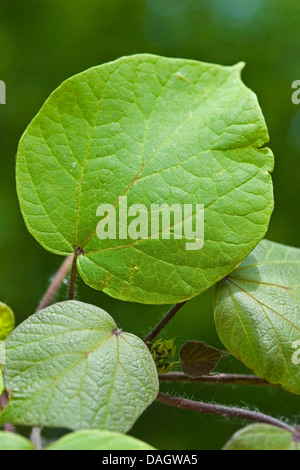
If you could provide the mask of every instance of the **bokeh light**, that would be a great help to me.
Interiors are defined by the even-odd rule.
[[[150,10],[156,14],[166,17],[170,17],[178,15],[189,9],[192,3],[192,0],[144,0],[149,10]]]
[[[229,26],[233,28],[239,28],[247,25],[255,20],[257,16],[260,11],[264,6],[266,0],[211,0],[209,3],[211,7],[214,11],[217,17]]]

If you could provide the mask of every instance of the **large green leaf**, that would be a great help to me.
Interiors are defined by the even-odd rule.
[[[130,436],[108,431],[88,430],[81,430],[67,435],[60,439],[50,446],[49,446],[47,450],[54,450],[58,451],[67,450],[154,450],[154,448],[143,442]]]
[[[6,343],[5,383],[11,399],[0,418],[0,422],[10,422],[23,425],[37,425],[68,428],[73,430],[96,428],[122,432],[126,432],[140,415],[156,398],[158,391],[158,380],[155,364],[145,344],[138,338],[130,334],[119,331],[114,321],[104,310],[80,302],[72,301],[54,305],[29,318],[14,331]]]
[[[270,150],[261,147],[268,141],[268,132],[256,97],[242,82],[240,76],[243,64],[227,67],[180,59],[169,59],[148,55],[135,55],[93,68],[66,81],[54,92],[25,132],[19,146],[17,164],[17,186],[22,212],[29,230],[42,246],[54,253],[66,256],[79,248],[78,267],[83,280],[91,286],[119,299],[149,303],[172,303],[189,299],[210,287],[234,269],[251,251],[264,236],[273,208],[272,180],[269,173],[273,167],[273,156]],[[120,207],[125,208],[125,197],[129,208],[133,204],[144,204],[149,212],[152,204],[193,204],[192,222],[196,220],[196,204],[205,205],[205,241],[203,249],[186,251],[187,239],[161,239],[146,238],[134,240],[125,234],[123,239],[97,239],[96,228],[101,218],[95,214],[100,204],[110,204],[116,208],[118,223]]]
[[[299,450],[299,443],[292,433],[286,430],[276,427],[264,424],[253,424],[237,432],[224,448],[224,450],[236,450],[240,451],[247,450],[271,450],[275,451],[282,450]]]
[[[13,433],[0,431],[0,451],[7,450],[5,451],[12,450],[24,451],[27,450],[35,450],[35,449],[32,443],[28,440],[23,437]]]
[[[11,309],[5,304],[1,302],[0,303],[0,341],[2,341],[6,339],[13,330],[14,328],[15,320],[14,315]]]
[[[253,252],[233,273],[218,284],[215,294],[215,318],[218,333],[222,342],[233,355],[244,363],[258,375],[274,384],[281,384],[284,388],[293,393],[300,394],[300,370],[298,357],[300,349],[300,250],[263,240]]]

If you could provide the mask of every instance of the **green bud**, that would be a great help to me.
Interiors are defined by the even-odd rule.
[[[151,346],[150,351],[154,360],[156,364],[157,369],[160,374],[166,373],[171,371],[174,365],[172,361],[175,355],[176,351],[176,347],[174,344],[174,339],[166,340],[160,339]]]

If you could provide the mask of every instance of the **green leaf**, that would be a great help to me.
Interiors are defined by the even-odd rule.
[[[255,94],[245,87],[240,77],[243,64],[227,67],[180,59],[170,59],[144,54],[124,58],[93,68],[67,80],[54,92],[27,129],[20,142],[17,161],[17,187],[22,212],[28,229],[44,248],[60,255],[72,254],[78,248],[78,266],[81,277],[88,285],[119,299],[153,304],[174,303],[189,299],[207,289],[234,269],[252,250],[265,235],[273,208],[273,193],[270,172],[273,168],[273,156],[270,150],[262,147],[268,140],[268,132]],[[115,239],[100,240],[95,231],[102,217],[95,215],[100,204],[110,204],[115,208],[118,227],[120,209],[124,210],[126,197],[128,208],[137,203],[145,206],[149,215],[152,204],[193,204],[192,222],[196,223],[196,204],[205,205],[205,243],[201,250],[203,235],[199,236],[197,250],[186,250],[187,239],[161,239],[150,238],[150,229],[144,238],[135,240],[118,232]],[[113,210],[102,225],[113,219]],[[170,232],[176,230],[170,221]]]
[[[113,432],[93,430],[82,430],[67,435],[62,438],[50,446],[49,446],[47,450],[60,450],[58,451],[67,450],[154,450],[154,448],[147,444],[139,440],[129,436]]]
[[[14,329],[15,321],[14,315],[11,309],[5,304],[0,302],[0,341],[4,341],[11,333]]]
[[[118,330],[114,320],[104,311],[96,307],[72,300],[54,305],[29,318],[15,330],[6,342],[6,355],[5,380],[11,399],[0,418],[0,422],[10,422],[22,425],[34,425],[69,428],[73,430],[95,428],[123,432],[129,430],[139,416],[156,398],[158,391],[158,378],[154,362],[146,345],[138,337]]]
[[[5,389],[4,379],[3,378],[3,374],[1,369],[1,365],[0,368],[0,394],[1,396],[4,391]]]
[[[300,265],[300,250],[264,240],[253,252],[233,273],[218,284],[215,294],[215,318],[217,330],[221,340],[229,351],[258,375],[273,384],[280,384],[287,390],[296,394],[300,394]]]
[[[220,360],[224,357],[224,352],[207,345],[203,342],[199,342],[187,341],[183,346],[180,351],[181,365],[182,370],[186,376],[197,378],[201,376],[210,374],[217,365]]]
[[[1,451],[6,450],[16,450],[20,451],[31,450],[35,450],[35,449],[32,443],[28,440],[23,437],[16,434],[15,433],[7,432],[0,431],[0,449]]]
[[[283,429],[265,424],[255,424],[247,427],[236,433],[223,449],[226,450],[240,450],[238,451],[247,450],[299,450],[299,441],[297,442],[292,433]]]

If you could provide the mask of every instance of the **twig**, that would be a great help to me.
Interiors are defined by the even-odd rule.
[[[79,255],[83,253],[81,249],[79,248],[77,248],[74,255],[72,265],[70,280],[68,296],[68,300],[72,300],[74,299],[76,283],[77,275],[77,260]]]
[[[72,265],[74,257],[74,255],[69,255],[65,260],[58,271],[53,280],[42,300],[39,305],[36,311],[36,313],[41,310],[48,307],[50,305],[58,290],[63,281],[66,277]]]
[[[6,407],[8,403],[8,398],[7,393],[5,390],[0,397],[0,402],[1,410],[3,411],[5,407]],[[12,424],[10,423],[4,423],[3,427],[4,431],[9,432],[14,432],[14,428]]]
[[[30,439],[36,450],[43,450],[42,444],[41,441],[41,428],[36,426],[32,428]]]
[[[156,326],[147,336],[143,341],[147,344],[153,343],[152,342],[160,333],[172,319],[178,312],[186,303],[186,301],[181,303],[175,304],[172,308],[165,316]]]
[[[254,375],[223,374],[219,374],[204,376],[193,378],[187,376],[183,373],[179,372],[172,372],[168,373],[159,375],[159,380],[162,382],[173,382],[208,383],[217,384],[238,385],[261,386],[271,386],[274,385],[261,378]]]
[[[156,400],[161,403],[167,405],[181,409],[189,410],[201,413],[229,417],[242,419],[259,423],[264,423],[284,429],[296,435],[297,433],[295,428],[279,420],[261,413],[237,408],[199,402],[194,401],[182,398],[178,398],[164,393],[159,393]]]

